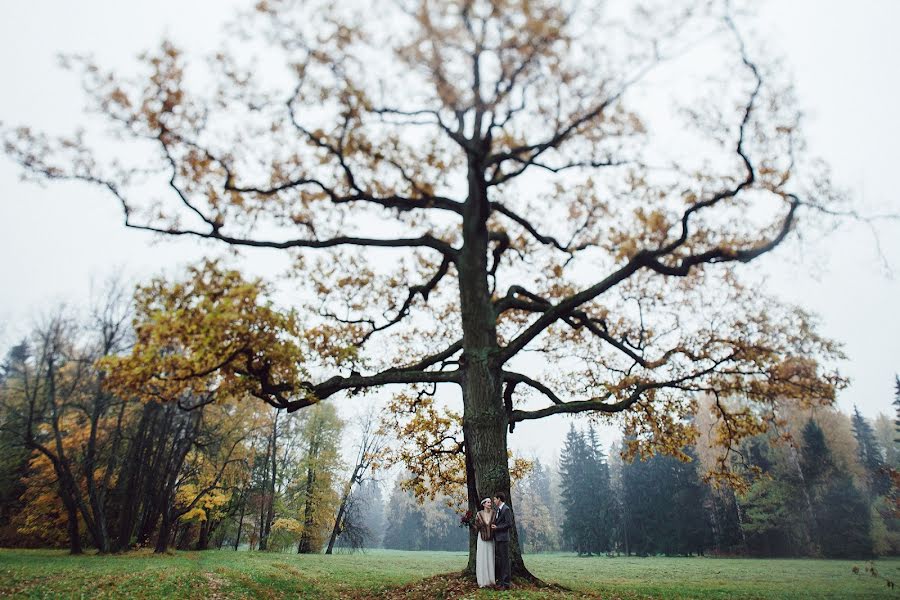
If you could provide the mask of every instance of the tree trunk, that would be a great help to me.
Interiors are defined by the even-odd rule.
[[[329,540],[325,553],[329,555],[333,553],[333,549],[337,538],[341,532],[341,524],[346,508],[350,493],[347,490],[342,497]]]
[[[352,490],[353,485],[361,476],[360,472],[364,465],[358,463],[355,467],[347,484],[339,506],[332,532],[325,553],[331,555],[337,538],[341,532],[341,525]]]
[[[78,555],[83,553],[80,535],[78,517],[78,510],[73,500],[64,498],[63,503],[66,509],[67,517],[67,526],[69,538],[69,542],[70,554],[74,555]]]
[[[242,532],[244,518],[246,505],[246,499],[244,498],[242,493],[240,514],[239,519],[238,527],[236,537],[234,544],[234,550],[237,551],[239,547],[240,540]]]
[[[476,505],[479,497],[492,496],[499,492],[504,493],[513,515],[513,525],[510,530],[509,552],[512,576],[535,579],[525,566],[519,545],[515,516],[515,504],[510,492],[511,484],[508,465],[507,434],[508,419],[502,401],[500,388],[502,377],[498,370],[493,372],[478,365],[469,364],[466,370],[464,385],[464,416],[470,435],[468,448],[475,471],[475,487],[477,491],[474,501]],[[470,547],[470,562],[474,561],[474,552]]]
[[[162,516],[154,552],[157,553],[165,553],[168,545],[172,527],[172,520],[169,510],[164,510]]]
[[[266,496],[265,513],[261,535],[261,540],[265,540],[266,545],[271,534],[271,530],[274,518],[274,508],[277,473],[277,425],[279,412],[277,408],[273,420],[271,439],[271,478],[268,482]]]
[[[155,415],[155,403],[146,403],[143,408],[137,431],[130,444],[116,484],[116,494],[119,504],[118,529],[113,551],[118,552],[127,550],[131,543],[132,536],[136,528],[143,496],[139,494],[144,478],[144,471],[141,467],[146,461],[146,456],[148,452],[148,443],[147,429]]]
[[[259,510],[259,534],[258,549],[261,551],[267,551],[267,542],[268,536],[265,528],[265,524],[267,516],[268,496],[268,470],[270,457],[272,453],[272,440],[269,436],[267,439],[264,474],[266,475],[263,484]]]
[[[807,547],[810,556],[821,556],[816,516],[806,477],[801,466],[797,450],[792,442],[789,446],[788,454],[792,463],[796,470],[800,483],[800,487],[803,494],[806,510],[807,530],[804,542]]]
[[[470,498],[469,506],[478,505],[479,497],[504,492],[514,517],[515,507],[510,491],[507,444],[508,415],[503,399],[502,365],[495,362],[495,356],[499,349],[496,328],[496,318],[488,276],[489,235],[487,225],[490,207],[484,175],[483,151],[472,151],[468,158],[468,197],[464,208],[463,243],[458,260],[461,317],[463,330],[462,383],[464,429],[466,436],[465,452],[470,456],[475,476],[475,499]],[[534,579],[524,565],[518,542],[518,537],[513,517],[509,546],[512,576]],[[470,543],[469,563],[473,564],[475,546]]]
[[[199,532],[198,539],[195,545],[195,550],[200,551],[208,549],[211,528],[212,526],[211,521],[208,519],[201,523]]]
[[[298,554],[305,554],[312,553],[312,535],[311,531],[314,524],[313,487],[315,483],[316,474],[311,464],[307,471],[307,484],[306,497],[304,509],[304,525],[300,540],[298,544]]]
[[[314,428],[308,451],[307,482],[306,481],[304,516],[304,525],[300,540],[298,544],[298,554],[305,554],[313,552],[312,543],[312,530],[314,523],[314,487],[316,483],[317,474],[315,467],[320,452],[318,434],[318,430]]]
[[[468,427],[464,424],[463,429],[465,458],[466,478],[468,503],[467,504],[469,513],[475,515],[480,508],[480,498],[477,490],[475,472],[473,463],[471,453],[468,449],[469,441]],[[465,574],[471,577],[475,577],[476,562],[475,562],[478,534],[476,528],[470,528],[468,543],[469,553],[467,565],[464,571]]]

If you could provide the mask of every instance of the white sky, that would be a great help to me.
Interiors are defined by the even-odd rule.
[[[767,0],[762,3],[762,35],[794,75],[811,151],[831,163],[838,183],[850,189],[863,209],[873,213],[900,212],[894,180],[900,135],[900,38],[895,31],[900,19],[900,0]],[[138,280],[191,261],[206,251],[222,249],[189,241],[155,240],[148,235],[124,229],[118,205],[97,190],[69,183],[42,187],[20,182],[14,165],[0,157],[0,352],[28,331],[31,319],[61,302],[80,304],[87,300],[92,279],[102,279],[118,267]],[[79,125],[83,101],[77,79],[57,66],[58,53],[92,53],[102,65],[127,69],[140,51],[155,46],[164,34],[190,51],[203,52],[216,46],[222,22],[248,3],[235,0],[164,0],[123,2],[119,0],[34,0],[5,3],[0,28],[0,120],[6,126],[27,125],[50,132],[67,133]],[[822,258],[799,263],[777,254],[770,260],[772,289],[784,298],[821,315],[823,333],[844,342],[849,359],[841,368],[853,381],[838,402],[847,411],[855,404],[868,416],[891,411],[894,372],[900,371],[900,283],[886,275],[868,227],[848,225],[826,239],[810,243],[808,253]],[[569,421],[562,417],[520,424],[510,441],[516,449],[553,461]],[[882,254],[900,275],[900,222],[880,227]],[[278,252],[260,251],[252,259],[275,272],[281,266]],[[609,443],[616,434],[608,430],[603,437]]]

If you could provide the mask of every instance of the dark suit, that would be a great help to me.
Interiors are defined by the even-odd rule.
[[[498,511],[495,520],[494,538],[495,542],[495,567],[497,584],[502,587],[509,587],[511,583],[510,578],[510,566],[509,547],[510,531],[513,521],[513,515],[511,510],[505,502]]]

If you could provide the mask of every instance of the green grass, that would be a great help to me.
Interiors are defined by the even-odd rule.
[[[378,597],[404,586],[434,575],[462,570],[466,559],[463,553],[375,551],[356,555],[305,555],[223,551],[181,552],[160,556],[142,552],[124,555],[72,557],[58,550],[0,550],[0,597],[33,598],[287,598],[329,599]],[[865,574],[853,575],[852,566],[864,567],[863,561],[730,559],[700,558],[581,558],[564,554],[527,556],[527,564],[540,578],[572,589],[568,592],[521,588],[506,593],[468,589],[449,594],[442,591],[448,582],[437,581],[403,590],[401,598],[515,598],[519,599],[592,597],[637,599],[650,598],[746,599],[829,598],[900,598],[900,591],[888,590],[884,581]],[[885,559],[874,563],[882,575],[900,582],[900,559]]]

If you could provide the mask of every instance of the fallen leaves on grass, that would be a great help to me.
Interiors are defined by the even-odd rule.
[[[477,597],[517,597],[521,594],[526,597],[583,600],[597,600],[600,596],[577,592],[557,585],[542,583],[516,582],[510,592],[495,591],[488,589],[480,589],[472,579],[460,573],[452,573],[434,576],[400,587],[373,594],[371,593],[354,596],[354,600],[463,600]]]

